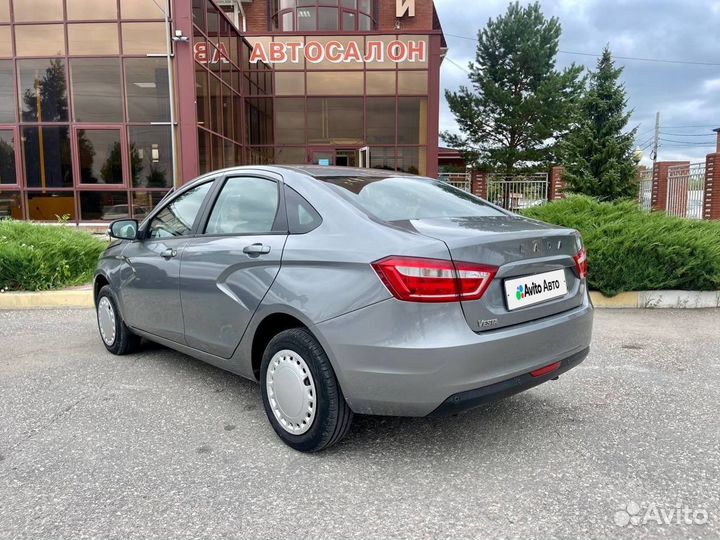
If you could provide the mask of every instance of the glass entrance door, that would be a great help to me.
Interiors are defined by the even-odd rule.
[[[311,162],[312,164],[324,166],[333,166],[336,164],[335,157],[335,148],[310,148]]]

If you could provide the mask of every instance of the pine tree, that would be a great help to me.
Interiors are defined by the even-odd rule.
[[[607,46],[598,62],[596,70],[589,75],[589,87],[581,102],[576,126],[561,145],[561,160],[566,169],[564,180],[569,191],[588,195],[604,200],[612,200],[633,197],[637,194],[637,159],[634,154],[633,145],[636,129],[624,132],[632,112],[626,112],[627,101],[625,88],[620,79],[623,69],[615,67],[610,50]]]
[[[472,89],[462,86],[458,92],[446,91],[446,98],[462,134],[443,133],[442,138],[451,146],[458,149],[471,161],[492,170],[512,174],[517,168],[549,163],[553,158],[557,142],[568,130],[582,87],[579,77],[583,69],[574,65],[562,71],[554,69],[561,31],[560,22],[555,18],[545,19],[538,2],[524,7],[516,2],[510,4],[505,14],[491,20],[479,31],[475,62],[469,64]]]

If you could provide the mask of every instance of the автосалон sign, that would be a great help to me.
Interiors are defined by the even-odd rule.
[[[386,61],[397,62],[424,63],[427,59],[427,42],[423,40],[410,40],[406,41],[396,40],[387,43],[379,40],[368,39],[365,43],[361,40],[342,43],[337,40],[332,40],[322,43],[318,41],[299,42],[279,42],[267,43],[259,42],[255,43],[250,58],[251,63],[263,62],[267,64],[300,63],[303,59],[310,63],[316,64],[325,61],[333,63],[345,63],[382,62]]]

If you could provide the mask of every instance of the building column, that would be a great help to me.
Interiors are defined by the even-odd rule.
[[[174,63],[177,119],[178,146],[177,150],[176,163],[181,164],[179,178],[181,185],[200,175],[199,174],[198,138],[197,121],[195,73],[193,47],[192,3],[182,0],[173,0],[173,31],[179,30],[191,39],[187,42],[175,42],[174,50],[175,56]]]
[[[563,178],[565,173],[565,168],[561,166],[555,166],[551,169],[548,199],[551,201],[565,199],[565,183]]]
[[[703,214],[703,219],[710,220],[720,220],[720,151],[706,155],[705,188]]]
[[[653,172],[651,198],[651,209],[654,211],[667,211],[667,204],[668,176],[669,168],[684,165],[689,167],[690,161],[666,161],[664,162],[656,162],[653,168]]]

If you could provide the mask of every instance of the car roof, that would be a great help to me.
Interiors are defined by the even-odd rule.
[[[404,176],[411,177],[415,175],[383,169],[360,168],[354,167],[325,166],[315,165],[277,165],[275,167],[293,170],[316,178],[335,177],[393,177]]]

